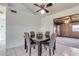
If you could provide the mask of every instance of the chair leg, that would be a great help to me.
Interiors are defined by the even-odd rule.
[[[49,49],[49,56],[51,56],[51,49]]]
[[[26,49],[26,54],[28,51],[28,46]]]
[[[30,46],[29,52],[29,56],[31,56],[31,48]]]
[[[33,46],[33,49],[35,49],[35,46]]]
[[[28,49],[27,48],[26,38],[25,40],[24,49]]]
[[[55,40],[53,49],[52,52],[53,50],[53,55],[55,55],[56,46],[56,42]]]
[[[56,50],[56,40],[54,43],[54,50]]]
[[[44,49],[47,50],[47,49],[44,45]]]
[[[53,55],[55,55],[55,54],[54,50],[55,52],[54,48],[52,52],[53,52]]]

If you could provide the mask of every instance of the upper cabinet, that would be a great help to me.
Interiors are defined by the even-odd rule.
[[[63,20],[60,18],[56,18],[55,20],[54,18],[54,23],[57,25],[63,24]]]
[[[66,23],[79,22],[79,14],[73,14],[75,15],[63,16],[65,17],[56,18],[55,17],[54,22],[56,25],[60,25]]]
[[[71,16],[67,16],[63,17],[54,19],[54,23],[57,25],[60,25],[66,23],[71,22],[70,17]]]

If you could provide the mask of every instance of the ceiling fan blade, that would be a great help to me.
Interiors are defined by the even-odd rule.
[[[38,12],[42,9],[40,9],[35,12]]]
[[[48,10],[44,8],[45,12],[48,13],[50,12]]]
[[[41,8],[41,6],[39,6],[39,5],[35,3],[34,5]]]
[[[9,10],[14,13],[18,13],[17,12],[16,10],[11,10],[13,9]]]
[[[52,3],[49,3],[45,6],[48,7],[52,6]]]

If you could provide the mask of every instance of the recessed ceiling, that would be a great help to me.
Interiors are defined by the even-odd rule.
[[[67,9],[69,9],[76,6],[79,6],[79,3],[53,3],[53,6],[46,8],[51,12],[47,13],[43,14],[45,15],[41,15],[40,12],[34,14],[38,15],[45,16],[55,13],[57,13],[63,11]],[[40,8],[36,6],[32,3],[24,3],[23,5],[27,8],[33,13],[38,10],[40,9]],[[36,3],[39,5],[41,5],[41,3]]]

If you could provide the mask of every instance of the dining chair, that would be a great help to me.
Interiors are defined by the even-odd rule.
[[[26,35],[24,37],[27,43],[27,50],[26,50],[29,54],[30,57],[31,55],[31,49],[34,45],[35,47],[35,44],[31,44],[31,39],[30,41],[29,33],[23,33]]]
[[[54,32],[53,35],[52,33],[48,44],[44,44],[44,46],[47,46],[45,47],[49,49],[49,54],[51,57],[51,50],[53,52],[53,56],[55,54],[54,51],[55,51],[56,43],[56,34]]]
[[[24,31],[24,49],[26,50],[26,54],[28,49],[26,37],[25,36],[28,34],[29,37],[29,33],[25,32]]]
[[[34,37],[35,39],[35,32],[34,31],[30,31],[30,36],[31,44],[35,44],[37,43],[32,40]],[[33,48],[35,49],[35,45]]]
[[[45,37],[46,41],[42,43],[45,45],[49,44],[50,36],[50,31],[46,31],[45,33]],[[46,50],[48,49],[44,46],[44,47]]]
[[[45,37],[48,38],[50,38],[50,31],[46,31],[45,33]]]
[[[34,31],[30,31],[30,38],[34,38],[35,36],[35,32]]]

